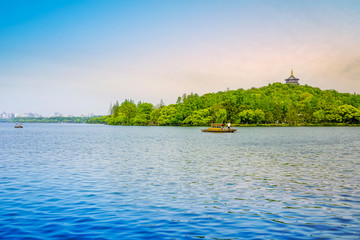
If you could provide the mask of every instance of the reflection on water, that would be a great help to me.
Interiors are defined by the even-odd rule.
[[[15,129],[9,124],[0,124],[0,205],[0,238],[71,238],[134,239],[139,238],[174,239],[239,239],[340,238],[354,239],[360,235],[360,147],[360,128],[239,128],[236,133],[224,134],[202,133],[199,128],[171,127],[139,127],[57,124],[26,124],[23,129]]]

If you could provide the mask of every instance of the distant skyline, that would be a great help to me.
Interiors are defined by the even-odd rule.
[[[175,103],[178,96],[191,92],[200,94],[242,88],[260,87],[275,82],[285,83],[284,79],[289,77],[292,66],[301,86],[305,84],[323,89],[334,89],[340,92],[360,93],[360,2],[356,0],[306,0],[302,1],[288,0],[258,0],[248,1],[236,0],[228,1],[218,0],[178,1],[146,0],[98,1],[94,0],[36,1],[14,1],[0,2],[0,111],[21,113],[34,112],[44,115],[60,112],[66,115],[95,114],[107,114],[110,103],[130,99],[157,104],[162,100],[167,104]]]

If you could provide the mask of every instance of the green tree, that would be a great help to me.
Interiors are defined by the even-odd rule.
[[[251,110],[253,109],[249,109],[243,111],[238,114],[238,123],[249,123],[251,124],[256,123],[260,123],[264,121],[265,119],[265,113],[261,109]]]
[[[255,113],[252,109],[248,109],[243,111],[238,114],[239,120],[238,122],[241,123],[253,123],[255,118]]]
[[[343,120],[339,110],[336,106],[332,105],[334,106],[327,106],[326,108],[322,109],[319,110],[313,113],[313,117],[315,118],[317,122],[332,123],[341,123],[342,121]]]
[[[338,107],[339,113],[339,114],[342,118],[343,122],[350,123],[359,123],[360,121],[360,110],[350,105],[345,104]]]
[[[216,112],[217,113],[220,109],[224,109],[223,108],[220,104],[215,103],[217,104],[214,104],[209,108],[211,117],[212,119],[210,120],[214,123],[217,122]]]
[[[142,114],[137,114],[132,120],[133,125],[147,125],[149,124],[149,120],[148,115]]]
[[[135,125],[148,125],[150,121],[150,116],[153,110],[153,105],[149,103],[143,103],[139,102],[137,106],[136,116],[132,119],[132,123]]]
[[[120,112],[125,116],[126,120],[125,124],[131,124],[131,120],[136,116],[137,109],[136,105],[133,100],[125,100],[120,106]]]
[[[175,104],[171,104],[171,105],[166,106],[161,109],[159,118],[158,119],[158,123],[161,125],[177,125],[181,124],[182,120],[181,114],[176,110],[176,106]]]
[[[141,114],[143,114],[150,115],[153,110],[154,106],[150,103],[140,103],[142,102],[138,103],[137,108],[137,112]]]
[[[298,119],[298,113],[296,107],[291,103],[290,102],[288,109],[287,107],[286,120],[288,123],[297,123]]]
[[[320,109],[322,110],[319,110],[313,113],[313,116],[316,122],[320,123],[324,122],[325,118],[325,114],[324,110]]]
[[[115,117],[119,115],[120,111],[120,106],[118,101],[115,101],[117,102],[113,105],[111,105],[111,108],[110,115],[113,115]]]
[[[265,119],[265,115],[264,111],[260,109],[256,109],[254,112],[255,115],[254,118],[255,123],[262,123]]]
[[[266,112],[265,113],[265,117],[264,122],[267,123],[274,123],[274,120],[273,113],[269,111],[268,111]]]
[[[114,115],[110,116],[107,120],[107,123],[110,125],[120,125],[125,124],[127,123],[127,119],[126,117],[123,113],[119,113],[116,117]]]
[[[227,113],[225,109],[219,109],[215,114],[216,118],[216,122],[219,123],[223,123],[227,121]]]
[[[158,120],[161,114],[161,108],[156,108],[158,109],[155,109],[151,112],[150,117],[150,122],[153,124],[158,124]]]
[[[188,124],[196,126],[202,126],[207,125],[211,122],[212,118],[210,115],[210,113],[209,109],[202,109],[197,111],[196,111],[191,115],[186,118],[183,122],[184,124]]]
[[[109,116],[103,116],[101,117],[94,117],[87,120],[86,123],[93,124],[107,124],[108,122],[108,120]]]

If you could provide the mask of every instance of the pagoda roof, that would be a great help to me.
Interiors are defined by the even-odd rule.
[[[299,79],[292,75],[288,78],[286,79],[288,80],[299,80]]]
[[[289,78],[285,79],[286,80],[300,80],[294,76],[293,73],[293,69],[291,69],[291,74]]]

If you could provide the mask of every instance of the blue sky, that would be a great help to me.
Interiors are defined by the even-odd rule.
[[[66,114],[106,114],[111,101],[130,99],[158,104],[162,98],[168,104],[175,103],[177,97],[190,92],[201,94],[229,89],[259,87],[275,82],[282,82],[289,76],[292,65],[296,77],[300,78],[300,83],[327,89],[334,89],[341,92],[360,93],[360,1],[305,0],[301,1],[282,0],[236,1],[189,1],[136,1],[14,1],[0,2],[0,112],[36,112],[44,115],[59,112]]]

